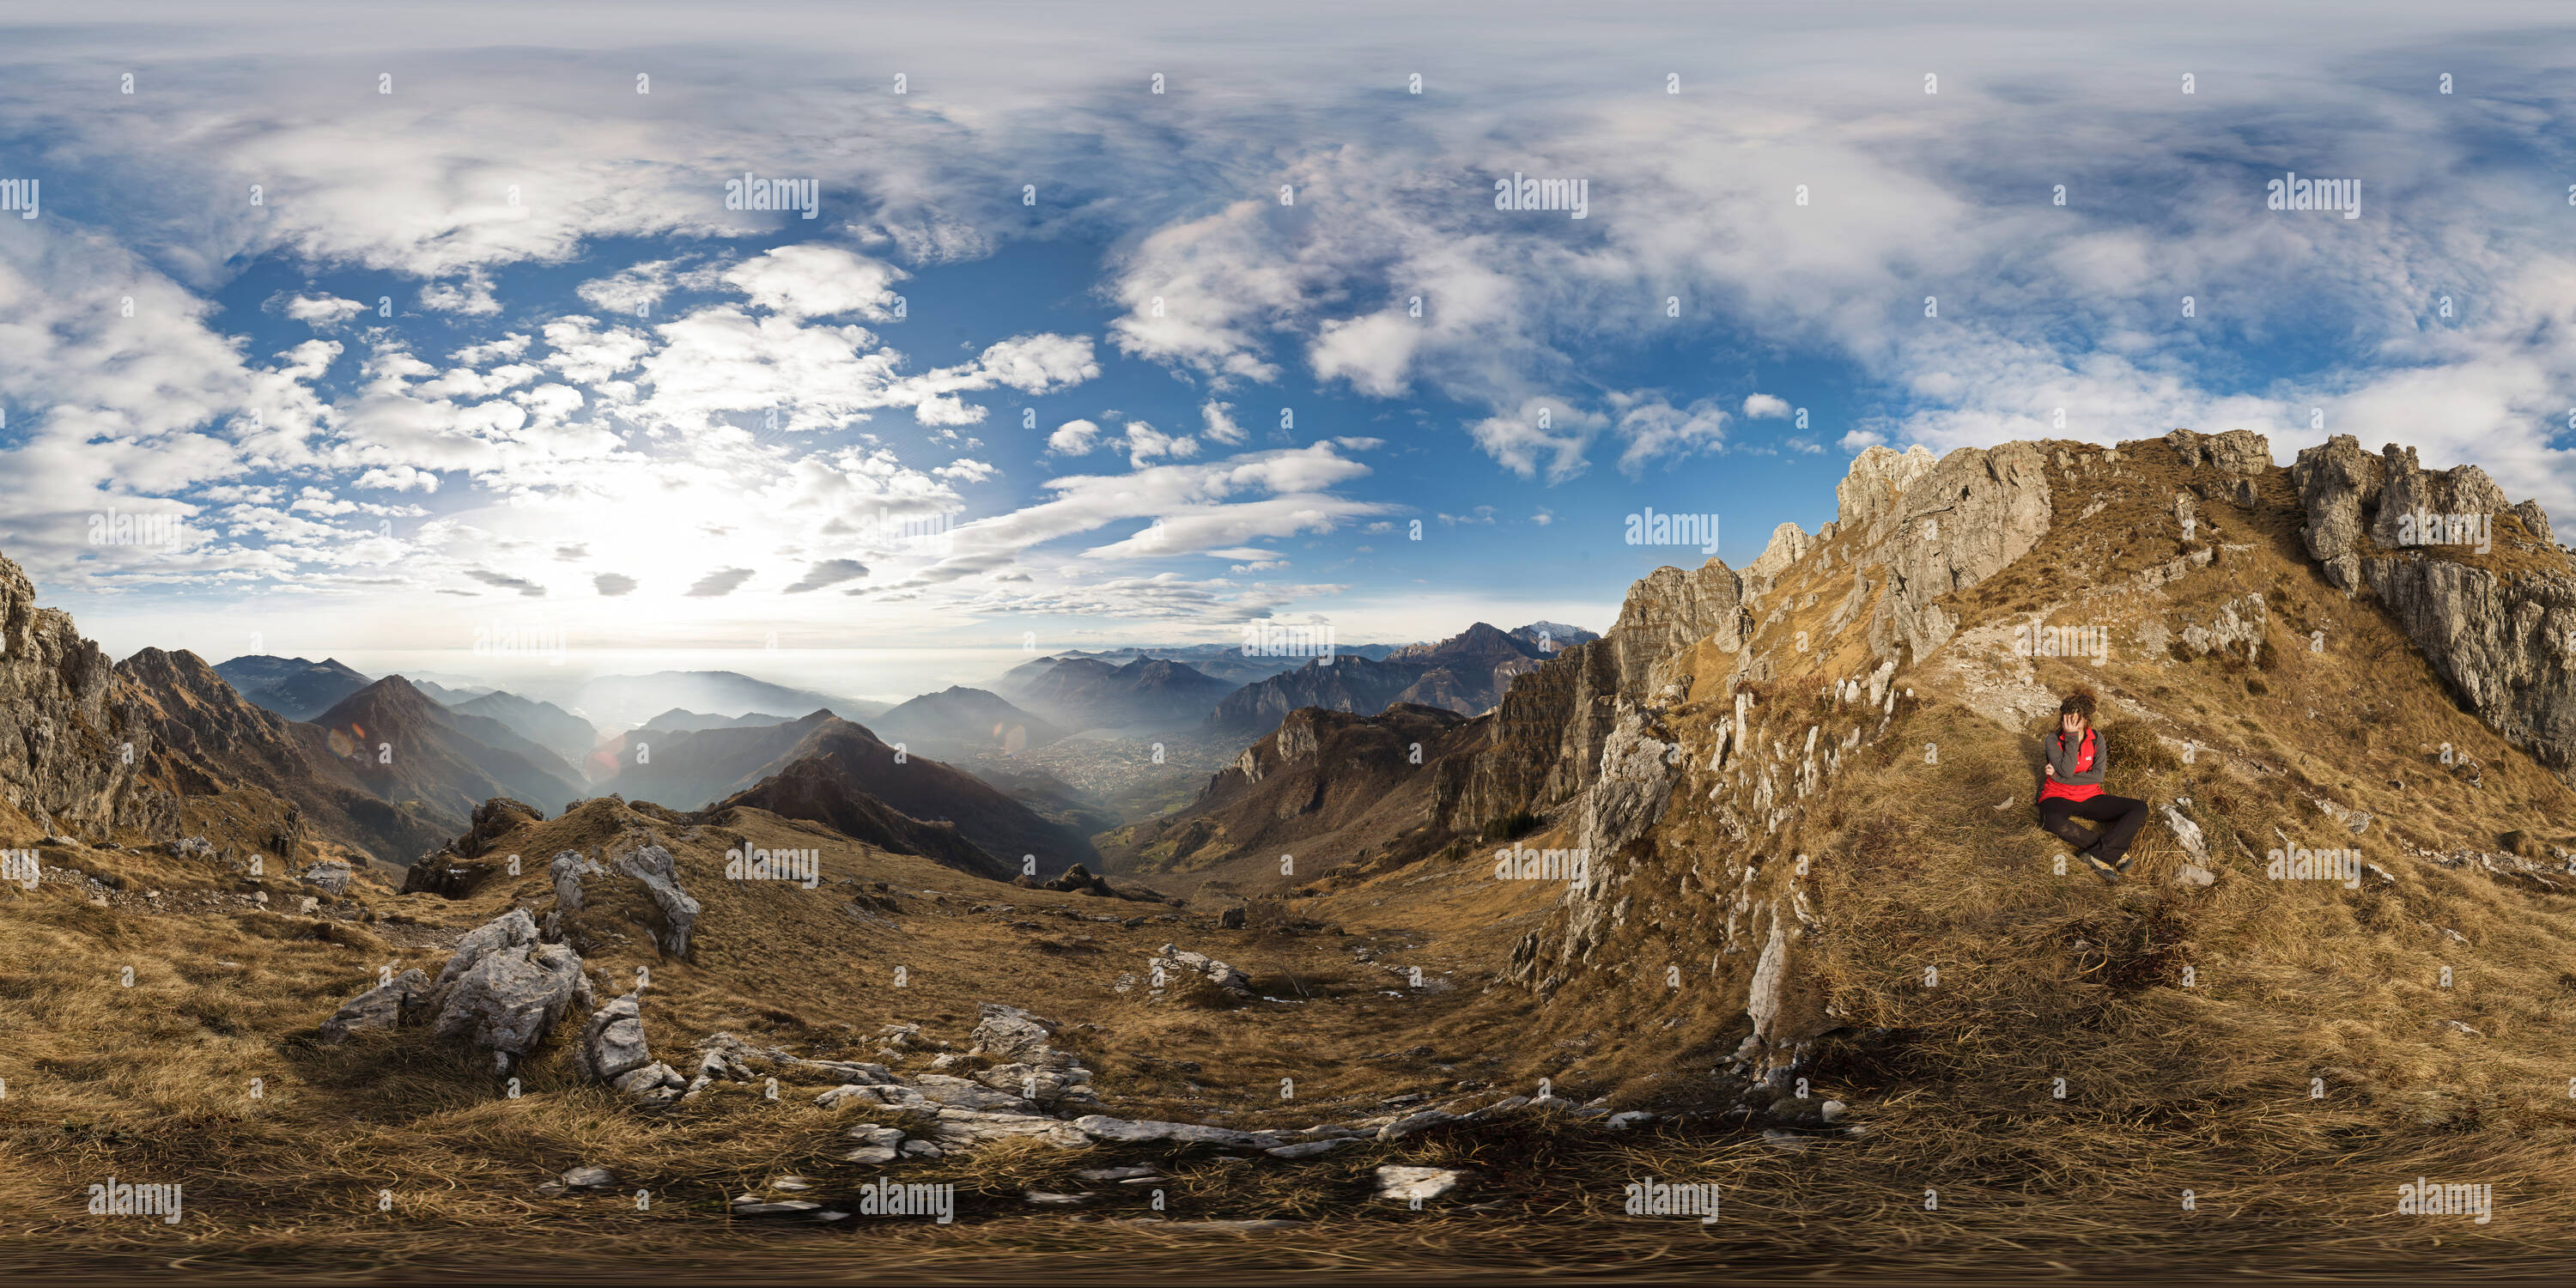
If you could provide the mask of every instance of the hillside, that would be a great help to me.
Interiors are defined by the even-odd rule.
[[[284,1248],[316,1275],[461,1265],[495,1275],[577,1238],[729,1274],[1018,1275],[1035,1254],[1061,1279],[1330,1273],[1364,1248],[1372,1271],[1452,1277],[1495,1256],[1560,1277],[1829,1276],[1851,1267],[1948,1279],[2466,1273],[2555,1259],[2571,1176],[2576,810],[2567,752],[2576,571],[2536,505],[2509,502],[2487,477],[2333,439],[2281,468],[2257,435],[2176,433],[2108,448],[2070,442],[1859,455],[1821,532],[1784,531],[1751,567],[1661,568],[1630,586],[1613,627],[1515,674],[1491,711],[1294,709],[1174,818],[1107,839],[1111,882],[1144,869],[1199,883],[1181,907],[1003,884],[836,829],[931,847],[951,827],[992,859],[1038,835],[981,783],[822,711],[789,726],[630,738],[670,780],[761,773],[706,815],[630,791],[547,818],[488,802],[450,852],[486,865],[452,900],[362,871],[335,892],[168,839],[278,806],[120,767],[108,748],[156,743],[153,713],[1,564],[1,848],[40,851],[43,880],[0,886],[1,1203],[21,1214],[31,1269],[169,1264],[274,1276]],[[2153,806],[2126,880],[2100,881],[2033,823],[2039,732],[2077,684],[2099,691],[2111,791]],[[67,1199],[104,1176],[188,1184],[184,1224],[99,1222]],[[876,1178],[956,1185],[954,1225],[846,1218]],[[2492,1185],[2493,1223],[2395,1213],[2401,1183]],[[1621,1196],[1635,1183],[1715,1185],[1722,1219],[1638,1219]],[[2417,543],[2423,513],[2475,517],[2486,541]],[[496,981],[529,990],[495,1024],[468,1003]],[[811,860],[810,881],[745,871],[753,853]],[[566,1191],[562,1174],[608,1167],[615,1192]],[[1417,1209],[1380,1169],[1427,1168]]]
[[[537,745],[573,767],[580,767],[599,743],[599,732],[589,723],[551,703],[533,700],[501,690],[447,705],[460,714],[485,718],[498,722],[520,738]]]
[[[209,839],[293,862],[345,848],[400,865],[436,848],[463,824],[463,817],[437,802],[389,801],[377,795],[343,756],[332,753],[327,734],[317,726],[296,723],[249,703],[193,653],[143,649],[117,665],[115,673],[147,714],[155,741],[146,761],[147,776],[176,798],[249,797],[239,812],[242,822],[275,817],[275,828],[216,828]]]
[[[580,774],[554,754],[520,736],[499,721],[438,705],[398,676],[389,676],[346,698],[313,721],[328,741],[321,751],[379,796],[390,801],[415,801],[462,819],[485,799],[504,796],[524,800],[552,813],[584,795]]]
[[[931,756],[952,760],[978,755],[1008,756],[1063,740],[1067,732],[1018,708],[1000,696],[984,690],[953,686],[943,691],[916,697],[871,720],[868,727],[883,740],[903,743]]]

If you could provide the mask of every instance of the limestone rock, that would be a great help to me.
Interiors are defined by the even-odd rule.
[[[550,878],[556,897],[558,912],[580,911],[584,903],[583,877],[604,874],[604,869],[575,850],[565,850],[555,855],[549,864]]]
[[[1782,571],[1807,554],[1817,542],[1795,522],[1783,522],[1775,528],[1763,553],[1744,569],[1744,577],[1750,581],[1757,580],[1766,590]]]
[[[663,951],[673,956],[686,956],[689,937],[701,908],[699,902],[680,887],[674,856],[660,845],[648,844],[633,850],[615,861],[615,869],[642,882],[663,914],[666,926],[656,937]]]
[[[501,1054],[504,1063],[537,1049],[568,1010],[596,1006],[580,957],[562,944],[540,944],[534,921],[524,909],[514,909],[466,936],[433,986],[434,1030],[440,1038],[464,1038]]]
[[[346,1003],[320,1026],[322,1040],[331,1043],[341,1042],[352,1032],[363,1030],[391,1030],[423,1010],[431,990],[431,980],[417,968],[404,971],[389,982],[363,992]]]
[[[1155,996],[1161,996],[1163,991],[1178,984],[1182,976],[1194,974],[1205,977],[1209,983],[1235,997],[1248,1000],[1252,995],[1249,976],[1232,966],[1197,952],[1183,950],[1167,942],[1149,962],[1149,968],[1162,983],[1152,991]]]
[[[2305,543],[2333,585],[2378,596],[2446,682],[2491,727],[2567,779],[2576,769],[2576,645],[2576,570],[2544,536],[2549,524],[2534,501],[2508,507],[2492,481],[2471,466],[2433,473],[2422,469],[2413,450],[2391,445],[2381,457],[2368,456],[2350,435],[2338,435],[2326,445],[2303,450],[2292,473],[2308,516]],[[2512,514],[2528,531],[2541,567],[2507,572],[2458,558],[2475,547],[2393,544],[2410,534],[2401,524],[2408,517],[2485,516],[2480,538],[2499,547],[2511,540],[2509,525],[2495,522],[2496,514]]]
[[[156,746],[146,712],[134,690],[118,682],[103,650],[79,635],[69,613],[35,607],[35,588],[17,563],[0,556],[0,802],[27,814],[41,826],[103,841],[142,785],[137,781]]]
[[[2243,650],[2249,659],[2255,656],[2261,645],[2268,620],[2268,609],[2261,593],[2249,593],[2223,602],[2217,615],[2209,625],[2187,624],[2180,633],[2183,642],[2196,658],[2213,652],[2234,653]]]
[[[1105,1143],[1122,1144],[1162,1143],[1199,1144],[1266,1148],[1282,1142],[1273,1135],[1204,1125],[1158,1121],[1130,1121],[1102,1115],[1087,1115],[1073,1120],[1072,1126],[1088,1138]]]
[[[2179,428],[2165,436],[2165,442],[2173,447],[2182,464],[2188,468],[2211,467],[2232,475],[2261,475],[2273,466],[2268,438],[2248,430],[2232,430],[2214,436]]]
[[[652,1063],[640,1012],[640,995],[628,992],[592,1013],[584,1029],[577,1054],[581,1067],[596,1081],[613,1083],[624,1074]]]
[[[353,871],[347,863],[336,861],[320,861],[309,865],[298,877],[301,882],[318,887],[335,897],[346,893],[353,878]]]
[[[1901,453],[1879,445],[1865,448],[1854,460],[1845,478],[1837,485],[1838,527],[1844,530],[1864,527],[1893,508],[1906,489],[1938,463],[1928,448],[1918,444]]]

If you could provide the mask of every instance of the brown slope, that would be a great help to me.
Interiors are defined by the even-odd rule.
[[[1050,821],[975,776],[934,760],[906,754],[899,763],[895,751],[863,726],[829,717],[809,728],[805,736],[764,778],[802,761],[821,760],[823,765],[807,774],[829,773],[845,795],[867,795],[914,819],[932,823],[952,821],[960,834],[1014,875],[1021,873],[1025,856],[1035,857],[1038,876],[1051,876],[1078,862],[1097,865],[1099,855],[1076,829]]]
[[[815,730],[837,719],[829,710],[818,710],[801,719],[773,725],[705,728],[697,730],[637,729],[620,736],[615,746],[616,771],[605,787],[630,800],[652,801],[679,810],[699,809],[754,785],[789,762],[795,749]]]
[[[1213,778],[1197,800],[1175,815],[1109,833],[1104,854],[1114,872],[1196,874],[1260,889],[1293,887],[1333,867],[1447,839],[1433,825],[1433,764],[1474,741],[1469,718],[1438,708],[1399,704],[1373,716],[1302,707]],[[1292,858],[1291,872],[1280,872],[1282,854]]]
[[[556,757],[490,719],[456,713],[431,700],[401,676],[388,676],[335,706],[313,723],[314,735],[306,735],[307,753],[333,761],[375,794],[389,801],[414,801],[452,815],[462,823],[482,801],[509,796],[555,813],[586,794],[578,775]]]
[[[432,850],[464,823],[441,807],[385,801],[362,785],[354,768],[331,754],[312,754],[325,740],[322,731],[249,703],[194,653],[144,649],[117,665],[116,671],[146,712],[157,740],[148,769],[171,792],[188,798],[251,788],[282,801],[272,852],[293,856],[303,830],[399,864]]]
[[[1005,881],[1020,873],[1019,865],[1004,863],[964,838],[954,823],[930,823],[911,817],[853,786],[850,776],[827,755],[797,759],[754,787],[731,796],[694,818],[716,826],[732,826],[738,809],[759,809],[779,817],[818,823],[851,840],[898,853],[917,855],[976,876]]]

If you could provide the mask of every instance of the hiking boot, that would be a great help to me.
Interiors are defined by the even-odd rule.
[[[2107,883],[2115,884],[2121,880],[2122,873],[2111,865],[2088,853],[2078,854],[2090,868]]]
[[[2124,855],[2112,865],[2115,871],[2123,875],[2129,873],[2134,864],[2134,855]]]

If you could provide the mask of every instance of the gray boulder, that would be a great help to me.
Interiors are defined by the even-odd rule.
[[[1236,998],[1247,999],[1253,996],[1248,975],[1232,966],[1199,953],[1181,950],[1174,944],[1166,943],[1149,962],[1149,967],[1161,982],[1152,991],[1152,996],[1161,997],[1165,989],[1178,985],[1184,976],[1196,974]]]
[[[555,894],[559,911],[578,911],[584,904],[583,876],[604,873],[598,864],[573,849],[556,854],[550,862],[550,878]]]
[[[666,927],[656,939],[663,951],[673,956],[686,956],[690,934],[701,909],[699,902],[684,891],[679,883],[675,859],[668,850],[656,844],[647,844],[615,860],[615,869],[642,882],[663,914]]]
[[[353,878],[353,871],[347,863],[336,861],[320,861],[309,865],[299,877],[300,882],[317,887],[334,896],[345,894]]]
[[[592,1079],[610,1084],[623,1075],[652,1063],[640,1012],[640,997],[633,992],[617,997],[593,1013],[585,1027],[576,1056],[580,1066]]]
[[[391,1030],[423,1010],[431,989],[431,981],[423,971],[415,968],[405,971],[388,982],[357,995],[321,1024],[320,1034],[327,1043],[340,1043],[352,1032],[363,1030]]]
[[[540,943],[535,923],[524,909],[514,909],[466,936],[434,985],[434,1032],[441,1038],[465,1038],[500,1054],[505,1064],[538,1048],[567,1011],[597,1006],[579,956],[565,945]]]

